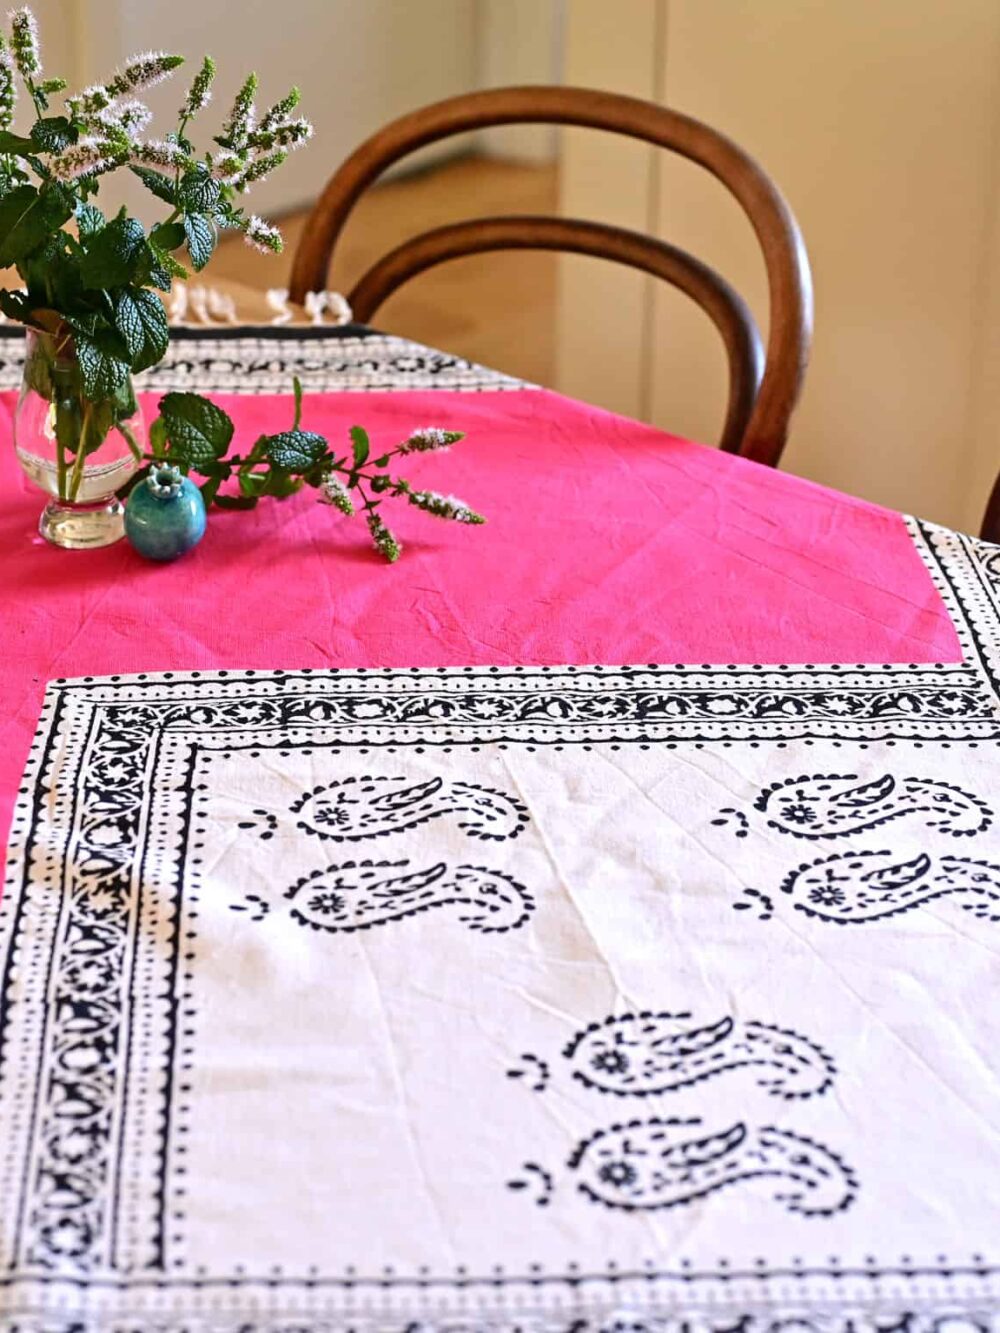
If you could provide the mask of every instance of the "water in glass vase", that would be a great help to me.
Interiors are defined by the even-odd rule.
[[[116,494],[138,467],[146,444],[144,426],[130,378],[115,388],[110,396],[93,402],[85,396],[80,368],[73,348],[71,331],[64,326],[52,334],[28,328],[24,377],[14,420],[14,439],[17,456],[24,473],[51,498],[40,518],[39,531],[50,543],[67,548],[91,548],[107,545],[123,537],[123,507]]]

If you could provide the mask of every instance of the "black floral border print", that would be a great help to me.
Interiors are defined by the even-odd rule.
[[[499,1267],[481,1276],[459,1269],[442,1274],[381,1272],[368,1275],[349,1270],[339,1275],[236,1273],[184,1283],[142,1273],[107,1284],[94,1294],[102,1333],[211,1333],[342,1333],[412,1333],[415,1323],[440,1333],[671,1333],[694,1328],[705,1333],[883,1333],[993,1333],[996,1309],[996,1269],[979,1255],[959,1261],[943,1254],[932,1264],[918,1264],[907,1256],[883,1266],[870,1257],[811,1266],[798,1259],[772,1268],[762,1259],[751,1265],[694,1266],[683,1262],[667,1273],[651,1265],[551,1273],[538,1263],[526,1271]],[[0,1276],[0,1329],[5,1333],[77,1333],[90,1326],[74,1313],[74,1288],[57,1280],[27,1288],[22,1279]],[[20,1307],[7,1313],[5,1298],[27,1291]],[[115,1300],[127,1296],[126,1314],[115,1314]]]
[[[437,390],[492,392],[534,389],[533,385],[452,354],[438,351],[408,339],[380,333],[355,325],[289,329],[280,327],[173,329],[164,360],[144,375],[143,388],[152,392],[193,391],[205,394],[236,391],[242,394],[286,393],[294,375],[308,392],[399,392]],[[14,390],[20,387],[24,358],[24,330],[0,327],[0,389]]]

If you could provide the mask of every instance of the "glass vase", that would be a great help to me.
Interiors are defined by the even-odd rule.
[[[18,459],[25,474],[50,497],[38,523],[41,535],[56,546],[72,549],[99,548],[117,541],[124,535],[123,506],[116,494],[136,470],[146,448],[146,434],[130,376],[109,398],[93,401],[86,397],[70,329],[63,324],[54,333],[27,328],[24,376],[14,419],[14,442]]]

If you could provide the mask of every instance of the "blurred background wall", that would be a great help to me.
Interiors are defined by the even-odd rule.
[[[814,356],[784,465],[805,476],[960,528],[975,529],[1000,458],[1000,2],[994,0],[369,0],[35,0],[51,65],[82,84],[101,77],[123,56],[149,46],[217,56],[221,105],[251,67],[262,74],[262,101],[298,82],[317,139],[253,197],[254,210],[287,215],[290,237],[332,168],[362,138],[401,112],[452,93],[515,82],[557,82],[615,89],[662,102],[710,121],[756,155],[786,193],[802,225],[814,270],[817,312]],[[698,439],[715,440],[726,389],[721,346],[707,319],[655,280],[583,259],[510,255],[470,260],[419,278],[383,308],[381,325],[540,379],[565,391]],[[381,248],[429,224],[482,211],[538,211],[550,207],[662,234],[718,267],[747,295],[766,329],[764,274],[749,226],[719,186],[687,164],[612,136],[513,126],[425,152],[415,176],[399,176],[354,226],[330,280],[342,285]],[[286,280],[287,260],[267,260],[248,279],[267,287]],[[170,117],[181,93],[176,81],[150,98]],[[223,246],[217,271],[243,272]]]
[[[960,528],[975,529],[1000,462],[1000,220],[997,212],[1000,118],[1000,7],[995,0],[664,0],[571,0],[567,41],[566,81],[650,95],[724,129],[758,157],[788,197],[803,229],[816,281],[816,324],[813,360],[783,466],[805,476]],[[694,438],[714,440],[721,420],[725,373],[714,332],[702,315],[660,284],[640,281],[642,300],[628,292],[627,319],[615,318],[616,339],[599,352],[582,346],[581,320],[590,297],[576,268],[564,274],[558,348],[560,383],[572,394],[597,386],[617,407]],[[697,169],[658,153],[656,167],[646,175],[635,165],[627,211],[631,225],[646,225],[716,265],[750,298],[762,324],[767,315],[763,270],[750,228],[721,188]],[[615,147],[599,139],[594,146],[565,145],[561,199],[566,212],[589,214],[601,203],[604,171],[623,171]],[[609,45],[623,56],[609,68]]]

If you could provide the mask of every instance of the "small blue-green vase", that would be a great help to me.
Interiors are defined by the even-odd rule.
[[[182,475],[177,467],[164,464],[154,464],[146,478],[134,488],[128,497],[124,516],[125,536],[141,555],[152,560],[167,561],[175,559],[194,547],[203,537],[206,527],[206,512],[204,502],[198,487]]]

